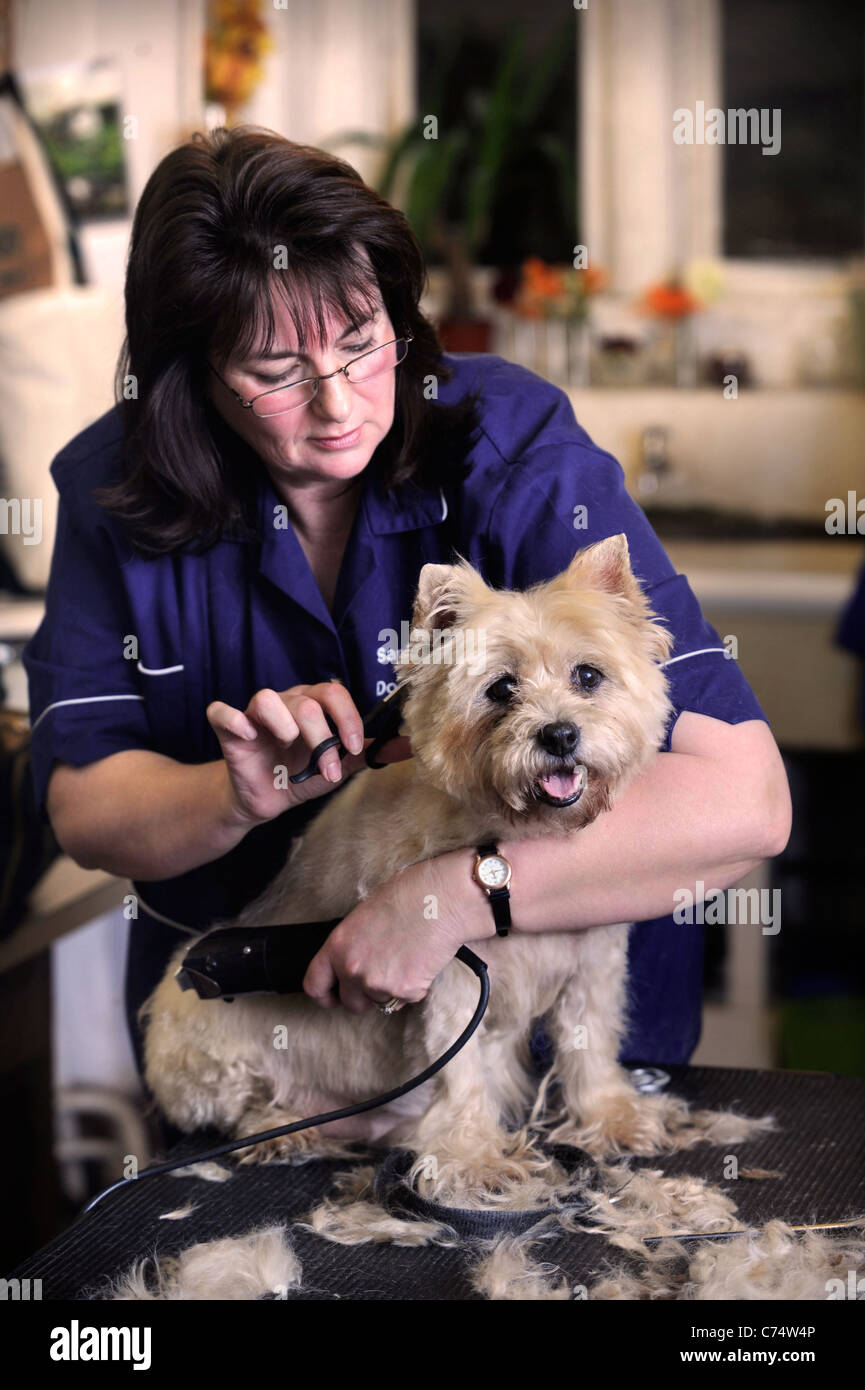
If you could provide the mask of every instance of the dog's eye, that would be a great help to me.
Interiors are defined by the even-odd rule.
[[[603,673],[596,668],[586,664],[580,664],[574,670],[572,679],[580,686],[582,691],[589,692],[595,690],[604,678]]]
[[[517,685],[517,678],[508,674],[496,680],[485,692],[489,699],[497,703],[507,703],[511,701],[516,693]]]

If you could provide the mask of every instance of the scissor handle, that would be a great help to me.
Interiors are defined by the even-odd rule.
[[[335,746],[339,747],[341,757],[346,751],[338,735],[335,735],[323,741],[313,749],[308,765],[300,772],[289,776],[289,781],[293,784],[302,783],[319,772],[317,764],[323,753]]]
[[[383,745],[395,736],[400,722],[400,689],[398,688],[381,699],[369,710],[363,720],[364,733],[368,725],[376,722],[379,716],[387,709],[392,711],[391,717],[381,732],[375,737],[373,742],[365,751],[365,758],[368,768],[379,769],[388,765],[375,760],[375,755]],[[320,772],[317,765],[321,756],[332,747],[338,747],[341,758],[347,751],[337,733],[313,748],[308,765],[300,772],[289,776],[289,781],[293,784],[301,783]],[[335,729],[335,723],[330,714],[325,715],[329,727]]]

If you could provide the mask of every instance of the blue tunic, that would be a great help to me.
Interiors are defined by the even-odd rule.
[[[125,749],[153,750],[189,764],[222,757],[204,710],[216,698],[244,711],[255,692],[339,677],[363,715],[393,683],[386,632],[411,618],[413,594],[424,562],[448,563],[457,550],[494,586],[519,589],[561,573],[578,549],[612,534],[626,532],[633,570],[676,638],[667,669],[675,712],[663,748],[669,750],[674,718],[687,709],[731,723],[766,718],[735,660],[729,660],[717,632],[706,622],[687,580],[675,571],[643,512],[626,490],[623,470],[613,457],[596,447],[576,421],[567,394],[535,374],[492,354],[447,354],[454,378],[440,387],[439,401],[452,404],[480,382],[482,428],[469,456],[472,471],[462,483],[428,488],[410,485],[398,501],[379,489],[375,456],[365,472],[361,499],[344,555],[330,614],[293,528],[273,525],[282,505],[262,467],[259,491],[260,540],[222,539],[203,556],[182,552],[151,559],[136,557],[120,525],[92,499],[91,491],[123,476],[123,430],[117,407],[70,441],[50,467],[59,493],[58,521],[44,620],[22,654],[29,681],[34,789],[43,816],[46,788],[55,758],[79,767]],[[141,910],[130,926],[126,989],[133,1043],[140,1063],[140,1039],[131,1019],[184,934],[161,919],[198,929],[241,910],[283,865],[290,838],[325,805],[322,797],[251,831],[230,854],[170,880],[135,883]],[[700,1036],[703,929],[664,918],[640,922],[630,934],[631,1024],[620,1056],[627,1061],[686,1063]]]

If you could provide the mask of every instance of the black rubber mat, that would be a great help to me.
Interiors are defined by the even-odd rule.
[[[525,1213],[513,1214],[502,1224],[471,1212],[468,1226],[453,1213],[459,1241],[453,1246],[341,1245],[291,1226],[334,1190],[333,1177],[353,1166],[346,1158],[236,1168],[231,1155],[219,1162],[232,1168],[232,1177],[223,1183],[166,1174],[114,1191],[89,1214],[5,1277],[41,1278],[43,1300],[89,1299],[106,1277],[118,1275],[143,1256],[175,1254],[199,1242],[240,1235],[276,1222],[285,1223],[303,1269],[303,1289],[288,1295],[295,1300],[471,1300],[483,1297],[473,1290],[469,1271],[481,1252],[472,1240],[479,1235],[512,1234],[526,1228]],[[774,1114],[780,1130],[728,1148],[700,1145],[688,1151],[626,1161],[630,1165],[704,1177],[735,1200],[741,1224],[760,1224],[778,1217],[792,1224],[842,1221],[865,1215],[865,1080],[820,1073],[669,1067],[672,1092],[702,1107],[735,1109],[750,1116]],[[631,1266],[631,1258],[600,1236],[559,1234],[530,1246],[530,1252],[575,1285],[590,1286],[607,1268]],[[401,1151],[359,1151],[357,1163],[377,1164],[379,1201],[415,1220],[448,1215],[400,1191]],[[167,1158],[184,1156],[219,1143],[219,1136],[208,1130],[172,1150]],[[758,1181],[729,1177],[729,1154],[735,1154],[740,1169],[772,1170],[784,1175]],[[196,1212],[182,1221],[159,1220],[163,1212],[196,1202]],[[592,1165],[585,1155],[569,1150],[575,1165]]]

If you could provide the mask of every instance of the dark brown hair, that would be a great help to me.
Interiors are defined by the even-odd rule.
[[[394,424],[374,455],[381,486],[390,494],[408,480],[427,486],[467,475],[465,458],[478,425],[476,393],[449,407],[427,399],[430,377],[442,384],[452,378],[434,327],[418,308],[427,277],[422,250],[404,215],[373,191],[347,162],[316,148],[295,143],[260,127],[244,126],[195,135],[161,160],[146,184],[134,216],[125,290],[127,336],[117,364],[114,392],[125,422],[125,474],[118,484],[95,493],[97,500],[123,522],[134,548],[151,557],[188,546],[200,554],[226,533],[246,539],[259,535],[253,504],[263,463],[247,443],[224,423],[207,396],[208,354],[218,366],[234,354],[247,355],[262,333],[264,352],[272,346],[275,327],[270,294],[282,294],[301,346],[325,338],[325,310],[357,322],[381,296],[397,336],[414,335],[407,356],[396,372]]]

